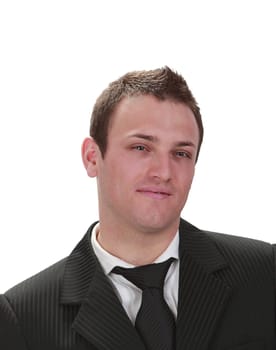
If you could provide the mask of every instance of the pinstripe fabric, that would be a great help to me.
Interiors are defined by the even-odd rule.
[[[22,337],[20,328],[18,324],[17,318],[6,299],[2,294],[0,297],[0,349],[11,350],[19,349],[22,350],[27,350],[24,338]]]
[[[181,219],[180,228],[180,271],[178,315],[176,329],[177,350],[271,350],[276,348],[275,339],[275,269],[273,247],[269,244],[243,238],[201,231]],[[113,291],[112,286],[104,274],[92,250],[90,239],[92,226],[83,239],[68,258],[63,260],[35,276],[13,288],[0,297],[0,349],[9,350],[146,350]]]

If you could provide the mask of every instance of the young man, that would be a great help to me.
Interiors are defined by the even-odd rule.
[[[0,349],[41,350],[75,349],[82,350],[150,350],[154,349],[219,350],[238,350],[275,349],[275,265],[273,248],[270,244],[243,238],[201,231],[179,217],[189,194],[203,137],[203,128],[199,108],[183,77],[166,67],[158,70],[128,73],[113,83],[100,95],[94,107],[91,120],[90,137],[83,140],[82,157],[88,176],[97,178],[99,209],[99,222],[93,224],[69,257],[8,291],[0,297]],[[162,271],[162,278],[156,277],[160,266]],[[150,286],[145,284],[148,275]]]

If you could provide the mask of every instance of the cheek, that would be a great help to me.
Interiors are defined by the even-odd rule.
[[[123,181],[130,182],[134,182],[136,178],[138,178],[145,172],[147,168],[147,164],[144,162],[139,161],[131,159],[125,158],[124,160],[119,167],[120,176],[122,183]]]
[[[189,191],[193,181],[194,175],[194,168],[192,168],[190,169],[182,170],[182,173],[180,173],[184,175],[180,176],[179,175],[178,173],[178,180],[177,182],[180,188],[184,191]]]

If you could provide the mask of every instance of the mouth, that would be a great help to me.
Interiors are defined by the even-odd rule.
[[[137,192],[148,197],[155,199],[165,199],[171,196],[171,193],[161,190],[144,189],[138,189]]]

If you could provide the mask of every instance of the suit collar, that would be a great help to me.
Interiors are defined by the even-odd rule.
[[[180,272],[177,329],[177,350],[187,348],[206,350],[209,343],[231,294],[231,289],[222,281],[215,276],[215,272],[228,267],[227,263],[217,248],[214,242],[209,238],[207,233],[199,230],[182,219],[179,226],[180,238],[179,252],[180,260]],[[61,303],[66,304],[80,304],[80,308],[72,326],[75,330],[100,350],[126,349],[139,350],[145,349],[135,329],[128,318],[115,293],[111,284],[103,272],[101,266],[94,253],[91,243],[91,233],[95,224],[90,227],[86,234],[68,258],[65,268],[63,284],[61,292]]]
[[[199,230],[185,221],[181,220],[180,225],[180,259],[178,313],[176,336],[177,350],[184,349],[208,350],[213,335],[218,326],[218,322],[220,319],[230,298],[232,290],[225,282],[218,278],[216,272],[220,270],[228,268],[228,264],[206,232]]]
[[[145,350],[144,346],[136,331],[124,310],[116,295],[110,282],[104,273],[100,264],[96,257],[91,244],[91,235],[95,223],[89,229],[83,238],[68,258],[66,263],[63,282],[60,299],[62,304],[80,304],[80,309],[73,323],[73,328],[81,335],[100,350],[126,349],[141,350]]]
[[[83,238],[75,248],[67,259],[65,269],[62,288],[61,293],[61,303],[68,304],[80,304],[86,296],[94,274],[96,270],[101,268],[99,263],[93,251],[91,243],[91,235],[93,228],[96,224],[95,222],[88,230]]]
[[[129,319],[114,291],[110,282],[101,269],[96,268],[94,275],[87,294],[81,305],[79,312],[73,323],[73,328],[81,335],[94,345],[100,350],[126,349],[141,350],[145,350],[144,346],[136,330]]]
[[[197,228],[181,218],[179,229],[180,237],[179,254],[181,259],[186,253],[190,255],[192,259],[200,265],[203,266],[207,273],[211,273],[221,269],[226,268],[228,264],[223,256],[217,248],[215,244],[209,237],[207,231],[202,231]]]

